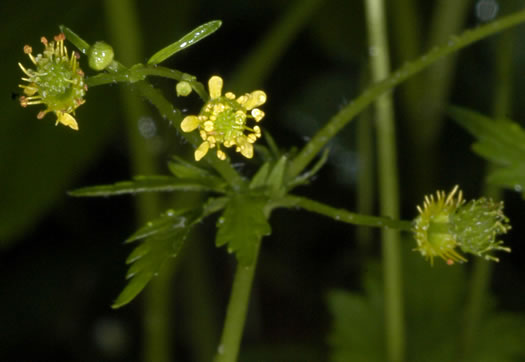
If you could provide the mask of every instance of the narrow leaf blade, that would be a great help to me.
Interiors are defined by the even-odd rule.
[[[222,188],[215,184],[214,180],[182,180],[169,176],[140,176],[131,181],[123,181],[108,185],[103,185],[87,187],[74,190],[69,192],[69,195],[79,197],[85,197],[114,196],[126,194],[133,194],[147,192],[162,192],[185,191],[212,191],[221,192]]]
[[[90,47],[90,45],[73,31],[69,28],[63,25],[58,26],[60,29],[64,34],[67,40],[73,44],[80,51],[85,55],[86,55]]]
[[[212,34],[219,29],[222,23],[220,20],[215,20],[202,25],[201,25],[182,37],[182,38],[175,42],[162,49],[156,53],[148,60],[148,64],[158,64],[180,51],[185,49]]]

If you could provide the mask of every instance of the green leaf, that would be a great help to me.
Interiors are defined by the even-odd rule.
[[[451,267],[443,263],[431,268],[425,260],[411,251],[413,240],[408,238],[404,240],[403,259],[403,279],[405,286],[405,314],[407,340],[412,341],[407,346],[407,355],[404,361],[421,361],[421,356],[425,356],[424,362],[456,361],[456,354],[459,347],[463,311],[464,291],[466,287],[465,269],[458,265]],[[363,281],[363,292],[333,291],[328,296],[328,305],[333,317],[333,324],[328,341],[332,348],[332,361],[386,361],[385,353],[383,304],[384,298],[380,265],[370,261],[362,267],[366,271]]]
[[[227,244],[229,253],[235,252],[238,261],[241,265],[248,266],[253,265],[259,241],[263,236],[270,234],[271,228],[266,218],[264,211],[266,200],[260,197],[256,197],[246,194],[237,194],[232,196],[225,210],[217,223],[218,230],[216,238],[216,245],[219,247]]]
[[[355,361],[378,362],[385,361],[384,341],[383,336],[383,307],[381,286],[379,276],[369,277],[365,282],[365,294],[361,294],[339,290],[331,291],[327,296],[328,307],[333,317],[332,329],[328,337],[328,342],[332,349],[332,361],[337,362]]]
[[[74,45],[80,51],[85,55],[87,55],[87,53],[90,47],[90,45],[73,31],[69,28],[63,25],[60,25],[59,27],[66,37],[66,39]]]
[[[283,155],[277,162],[271,171],[266,182],[269,187],[271,191],[273,196],[281,196],[285,194],[285,191],[283,187],[284,174],[285,174],[287,162],[287,157]]]
[[[212,34],[219,29],[222,24],[221,20],[215,20],[202,25],[196,28],[187,34],[177,41],[173,43],[162,49],[156,53],[148,60],[148,64],[156,64],[160,63],[173,55],[178,52],[185,49],[190,46],[198,42],[208,36]]]
[[[219,185],[225,183],[222,179],[214,174],[209,170],[198,166],[192,163],[186,161],[174,155],[173,160],[168,163],[168,167],[172,174],[181,179],[185,179],[200,180],[205,183],[215,184]]]
[[[490,362],[494,361],[503,362],[525,361],[525,347],[523,342],[525,339],[525,316],[521,314],[504,312],[494,313],[484,320],[478,331],[477,342],[473,350],[473,356],[470,360],[478,362]]]
[[[525,130],[515,123],[508,120],[493,120],[478,113],[457,107],[452,107],[449,111],[450,115],[463,127],[479,140],[473,146],[473,150],[482,157],[498,166],[488,175],[488,181],[506,187],[517,190],[522,190],[525,186]]]
[[[177,178],[169,176],[139,176],[135,177],[133,181],[123,181],[108,185],[104,185],[87,187],[68,192],[72,196],[83,197],[113,196],[117,195],[143,193],[141,192],[162,192],[185,191],[207,191],[224,192],[224,183],[217,178],[217,180],[207,179],[193,179],[181,180]]]
[[[148,223],[129,238],[126,242],[130,242],[142,239],[146,239],[133,250],[125,262],[131,265],[127,273],[126,277],[129,281],[112,306],[114,308],[120,308],[133,300],[159,271],[168,258],[177,256],[189,232],[194,225],[202,219],[203,214],[203,210],[199,208],[190,210],[169,210],[159,218]]]
[[[266,161],[259,169],[252,179],[249,186],[250,189],[254,189],[259,188],[265,186],[269,171],[270,171],[270,163]]]

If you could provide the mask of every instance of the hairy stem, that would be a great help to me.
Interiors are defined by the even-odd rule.
[[[261,239],[257,241],[255,261],[253,265],[245,266],[238,264],[236,270],[231,295],[226,314],[221,340],[215,356],[215,362],[236,362],[240,347],[246,317],[250,298],[251,291],[260,247]]]
[[[399,234],[396,230],[388,229],[382,229],[383,275],[385,307],[385,331],[387,359],[391,362],[403,362],[405,352],[403,306],[401,272],[401,259]],[[377,98],[375,103],[378,157],[379,197],[382,216],[387,216],[397,219],[399,215],[398,180],[396,142],[394,119],[393,103],[391,94],[386,94]],[[369,44],[371,50],[371,73],[373,81],[378,82],[388,77],[390,70],[389,50],[388,45],[384,4],[384,0],[365,0],[365,5]]]
[[[303,197],[288,195],[276,202],[275,207],[279,207],[294,208],[299,207],[311,212],[314,212],[331,218],[337,221],[361,226],[387,228],[398,230],[409,231],[412,227],[412,222],[403,220],[395,220],[390,217],[373,216],[360,214],[351,212],[344,209],[334,207]]]
[[[375,101],[377,97],[393,88],[440,59],[484,38],[521,23],[525,21],[525,10],[524,10],[472,30],[468,30],[457,36],[452,36],[446,44],[434,48],[427,53],[411,63],[407,63],[383,81],[374,84],[367,89],[354,101],[350,103],[331,118],[327,124],[317,132],[313,138],[306,144],[291,163],[289,168],[287,178],[292,179],[302,172],[304,169],[324,146],[347,124],[359,113],[365,108]]]

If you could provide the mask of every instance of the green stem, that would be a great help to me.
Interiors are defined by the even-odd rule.
[[[144,79],[148,76],[157,76],[179,81],[186,81],[190,83],[193,89],[205,103],[209,98],[209,96],[205,89],[203,84],[195,80],[196,77],[180,71],[160,66],[145,65],[138,64],[129,69],[121,66],[118,72],[106,73],[98,74],[87,79],[87,85],[91,87],[119,82],[132,83]]]
[[[401,271],[401,259],[399,233],[395,230],[382,229],[383,266],[386,348],[388,362],[403,362],[405,350]],[[399,215],[397,156],[395,142],[396,138],[395,133],[393,104],[391,94],[386,94],[378,97],[375,104],[376,112],[376,119],[378,159],[379,195],[381,214],[397,219]],[[372,81],[378,82],[388,77],[390,70],[389,52],[388,45],[384,4],[384,0],[365,0],[365,5],[369,43],[370,48],[375,52],[370,56]]]
[[[238,264],[236,270],[230,300],[228,306],[221,339],[214,361],[217,362],[236,362],[240,347],[252,287],[256,266],[256,261],[254,264],[249,266],[245,266]],[[256,246],[256,253],[255,260],[257,260],[259,252],[261,240],[259,239]]]
[[[297,207],[326,216],[338,221],[361,226],[388,228],[397,230],[410,231],[412,227],[412,222],[403,220],[395,220],[390,217],[385,217],[365,215],[351,212],[344,209],[337,208],[303,197],[287,195],[275,203],[274,207],[296,208]]]
[[[525,21],[525,9],[512,15],[504,17],[498,20],[472,30],[468,30],[464,32],[459,36],[452,36],[446,44],[435,48],[411,63],[407,63],[384,80],[371,86],[360,95],[355,101],[350,103],[329,120],[327,125],[320,129],[312,139],[307,143],[290,164],[288,172],[288,179],[292,179],[304,170],[304,169],[323,147],[348,123],[359,113],[370,104],[375,101],[377,97],[393,88],[440,59],[456,51],[482,39]]]

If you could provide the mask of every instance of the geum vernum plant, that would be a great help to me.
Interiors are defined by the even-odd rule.
[[[77,130],[78,125],[73,113],[83,103],[86,90],[101,85],[120,82],[135,89],[172,123],[184,138],[196,148],[194,155],[196,163],[174,156],[168,164],[171,175],[137,176],[132,180],[108,185],[83,188],[69,193],[75,196],[106,196],[147,192],[166,192],[191,191],[203,194],[205,201],[195,207],[184,209],[170,209],[138,230],[128,238],[127,242],[142,241],[127,258],[129,282],[113,304],[115,309],[129,303],[141,292],[167,259],[177,256],[188,233],[209,215],[221,212],[217,222],[216,246],[223,246],[236,255],[238,265],[217,360],[235,360],[238,352],[250,290],[262,237],[272,232],[268,219],[275,208],[302,208],[349,224],[413,231],[417,243],[415,249],[432,262],[438,256],[448,264],[467,261],[459,251],[497,261],[494,251],[511,251],[496,238],[511,228],[502,211],[503,205],[484,198],[465,202],[457,185],[448,195],[439,190],[435,196],[427,196],[414,221],[404,221],[383,217],[363,215],[340,209],[291,193],[298,186],[306,185],[325,163],[328,154],[327,143],[361,111],[381,95],[441,58],[491,34],[525,21],[525,12],[520,12],[501,20],[465,33],[443,47],[437,47],[416,61],[406,65],[383,81],[373,85],[359,97],[336,114],[297,154],[283,153],[267,132],[263,132],[259,123],[276,121],[272,115],[266,116],[261,108],[267,100],[266,92],[257,90],[237,96],[230,92],[223,93],[223,79],[215,74],[208,81],[208,92],[195,76],[158,65],[163,61],[216,31],[221,25],[220,21],[213,21],[200,26],[176,42],[154,54],[145,65],[137,64],[128,68],[115,60],[112,48],[102,41],[91,45],[65,26],[52,43],[42,38],[44,53],[33,56],[31,46],[23,49],[37,69],[20,66],[25,75],[24,96],[20,97],[21,106],[42,104],[48,107],[37,115],[39,119],[49,112],[56,113],[57,122]],[[194,91],[204,104],[200,111],[186,117],[157,89],[146,81],[151,75],[177,81],[176,89],[179,96],[188,96]],[[229,147],[248,159],[257,155],[261,165],[251,177],[239,174],[230,164]],[[79,57],[76,52],[69,55],[63,43],[66,38],[83,54],[87,56],[90,68],[99,73],[85,78],[77,63]],[[255,144],[263,134],[267,145]],[[317,157],[316,161],[308,171],[304,169]]]

